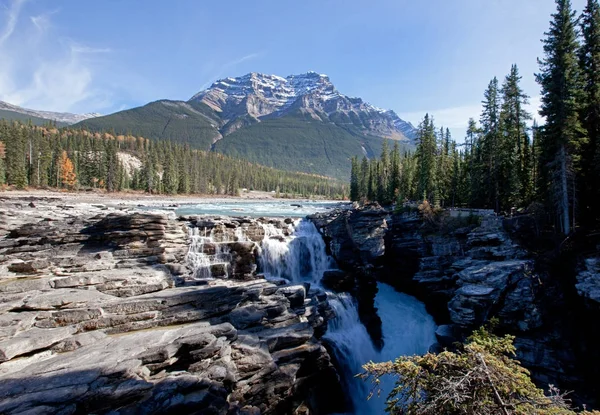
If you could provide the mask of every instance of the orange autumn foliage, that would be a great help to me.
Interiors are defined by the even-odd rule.
[[[60,170],[60,176],[62,184],[67,187],[72,188],[76,183],[76,175],[74,171],[74,167],[72,162],[67,155],[66,151],[63,151],[59,162]]]

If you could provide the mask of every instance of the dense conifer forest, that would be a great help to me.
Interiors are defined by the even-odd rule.
[[[347,185],[343,182],[323,176],[282,171],[225,156],[221,154],[192,149],[185,145],[164,141],[154,141],[139,137],[117,135],[106,133],[93,133],[78,129],[59,129],[51,125],[41,127],[17,122],[0,121],[0,185],[8,185],[16,188],[103,189],[110,192],[132,190],[144,191],[155,194],[191,194],[236,195],[243,189],[275,192],[278,196],[301,197],[321,196],[339,200],[347,195]]]
[[[542,91],[541,115],[545,118],[545,124],[539,127],[534,119],[532,128],[527,126],[533,115],[524,110],[529,98],[520,87],[521,77],[516,64],[512,66],[509,73],[501,82],[494,76],[484,93],[479,123],[470,118],[464,143],[458,144],[445,129],[436,129],[433,118],[426,114],[419,126],[416,152],[400,154],[396,145],[391,149],[385,144],[379,159],[352,159],[350,194],[352,200],[374,200],[386,204],[411,200],[426,200],[440,207],[458,206],[493,209],[500,214],[526,208],[540,212],[564,234],[568,234],[577,224],[596,225],[600,200],[600,68],[600,8],[597,0],[589,0],[581,16],[576,16],[568,0],[557,0],[557,8],[543,42],[544,56],[539,62],[540,69],[536,77]]]

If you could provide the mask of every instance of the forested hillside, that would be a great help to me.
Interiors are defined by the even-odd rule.
[[[180,101],[159,100],[140,107],[122,111],[106,116],[93,118],[81,122],[77,126],[93,132],[102,132],[111,131],[119,135],[129,135],[142,136],[147,138],[186,144],[193,148],[208,151],[215,140],[222,138],[217,127],[219,121],[218,116],[203,103],[188,103]]]
[[[545,55],[540,64],[537,80],[542,89],[542,114],[545,118],[545,125],[528,128],[527,123],[533,117],[524,109],[529,99],[519,85],[521,77],[515,64],[501,84],[495,76],[484,93],[482,113],[478,124],[471,118],[464,144],[458,145],[445,130],[437,130],[431,117],[426,114],[418,129],[416,152],[400,154],[396,147],[390,152],[386,144],[378,160],[352,159],[351,200],[369,199],[387,203],[409,200],[427,200],[438,206],[463,206],[493,209],[497,212],[509,212],[514,209],[526,208],[546,218],[561,232],[568,234],[579,224],[597,225],[600,200],[600,73],[600,12],[597,1],[590,0],[579,20],[573,13],[569,1],[557,1],[557,11],[553,16],[550,29],[543,42]]]
[[[300,171],[309,171],[333,177],[347,177],[350,166],[349,160],[357,154],[364,154],[370,158],[379,155],[384,138],[364,135],[352,127],[342,128],[334,124],[316,120],[306,114],[296,113],[284,117],[265,120],[233,133],[216,143],[215,150],[234,157],[247,159],[254,162],[280,169]],[[407,143],[400,143],[401,148],[411,148]]]
[[[237,194],[242,187],[250,190],[273,191],[280,195],[300,196],[307,197],[319,195],[329,198],[343,198],[347,190],[345,183],[327,177],[277,170],[219,154],[192,149],[188,146],[162,141],[155,141],[133,136],[117,136],[105,133],[92,133],[84,130],[68,129],[59,130],[51,125],[41,127],[15,122],[0,121],[0,185],[8,184],[17,188],[34,187],[44,187],[76,189],[81,188],[97,188],[109,191],[138,190],[158,194]],[[127,159],[134,159],[136,163],[123,163]]]

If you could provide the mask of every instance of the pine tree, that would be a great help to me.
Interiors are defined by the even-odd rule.
[[[481,152],[482,162],[485,166],[485,181],[489,190],[484,202],[486,207],[493,207],[497,213],[500,209],[500,170],[497,156],[499,152],[500,132],[499,128],[500,118],[500,104],[498,86],[498,81],[495,76],[488,86],[484,94],[483,108],[480,121],[482,131]]]
[[[25,131],[26,129],[16,125],[15,128],[10,129],[7,135],[6,148],[6,173],[7,183],[20,189],[24,188],[28,185],[27,176],[26,146]]]
[[[430,199],[434,198],[435,172],[436,146],[436,137],[434,123],[427,113],[418,128],[416,156],[417,160],[417,198]]]
[[[575,209],[575,186],[571,185],[572,199],[569,199],[569,182],[574,183],[576,178],[571,175],[578,165],[578,154],[582,140],[582,130],[579,122],[577,105],[579,74],[578,63],[576,54],[578,46],[574,12],[572,12],[570,0],[556,0],[557,10],[552,16],[550,27],[543,42],[545,58],[539,61],[540,73],[535,76],[542,89],[542,104],[541,115],[547,118],[542,134],[542,143],[543,153],[541,161],[548,164],[547,174],[551,175],[546,180],[552,184],[550,195],[555,204],[560,230],[565,234],[569,234],[572,226],[571,219],[575,220],[570,209]]]
[[[399,193],[401,178],[401,164],[399,146],[398,142],[395,141],[390,157],[390,177],[388,191],[388,200],[392,201],[396,201],[398,197]]]
[[[350,201],[356,201],[360,200],[359,189],[359,169],[357,157],[351,157],[351,166],[350,189]]]
[[[166,158],[166,162],[164,166],[163,180],[163,184],[165,193],[172,194],[176,194],[178,189],[178,172],[176,164],[174,155],[172,149],[169,149]]]
[[[5,157],[5,152],[6,148],[5,147],[4,142],[0,141],[0,186],[4,186],[6,182],[6,176]],[[3,138],[4,136],[2,133],[1,125],[0,127],[0,138]]]
[[[600,180],[600,6],[597,0],[588,0],[586,6],[580,19],[581,23],[582,43],[579,53],[579,58],[583,88],[581,100],[580,117],[582,125],[586,130],[589,141],[583,152],[582,168],[583,174],[583,180],[582,205],[586,221],[590,221],[597,217],[597,213],[600,208],[600,192],[598,184]]]
[[[369,162],[366,156],[363,156],[360,167],[359,178],[359,199],[366,199],[368,194],[369,180]]]
[[[386,205],[392,202],[392,200],[388,198],[389,166],[389,154],[388,143],[387,139],[384,139],[382,147],[381,156],[379,160],[378,167],[377,194],[377,200],[381,203]]]
[[[480,144],[479,135],[480,131],[474,119],[470,118],[468,121],[468,125],[465,142],[466,149],[465,154],[465,178],[467,181],[466,188],[468,192],[467,199],[469,206],[477,205],[483,198],[482,193],[481,157]]]
[[[528,142],[526,121],[531,119],[531,115],[525,110],[529,98],[523,91],[519,84],[521,79],[517,65],[512,65],[510,73],[506,77],[501,90],[502,98],[500,117],[501,140],[497,151],[498,167],[500,172],[499,191],[502,200],[501,208],[505,210],[519,204],[526,199],[529,179],[529,171],[526,159],[526,154]]]

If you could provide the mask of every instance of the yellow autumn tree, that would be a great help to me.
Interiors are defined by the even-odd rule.
[[[70,188],[74,187],[76,183],[76,175],[74,171],[74,167],[72,162],[68,156],[66,151],[63,151],[60,158],[59,162],[60,172],[60,176],[63,186]]]

